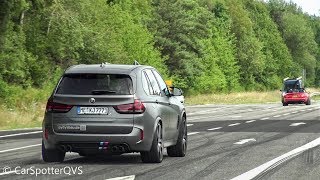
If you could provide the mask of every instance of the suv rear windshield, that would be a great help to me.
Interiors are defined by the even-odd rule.
[[[84,95],[128,95],[133,94],[132,89],[132,81],[129,75],[113,74],[68,74],[64,75],[57,89],[56,94]]]

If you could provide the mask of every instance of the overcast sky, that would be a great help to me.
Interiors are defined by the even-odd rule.
[[[320,1],[318,0],[286,0],[287,2],[291,1],[295,3],[299,6],[302,7],[303,11],[306,12],[311,15],[315,15],[320,16],[320,11],[319,13],[320,7]]]

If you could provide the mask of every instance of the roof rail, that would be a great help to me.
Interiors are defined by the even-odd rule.
[[[302,76],[301,76],[297,78],[295,79],[297,80],[301,80],[302,78]]]
[[[100,65],[101,68],[105,67],[106,64],[111,64],[107,62],[102,62]]]
[[[291,78],[287,77],[282,80],[285,81]]]
[[[133,64],[134,65],[140,65],[140,64],[136,59]]]

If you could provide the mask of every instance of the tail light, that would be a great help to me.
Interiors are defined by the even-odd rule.
[[[143,103],[139,100],[138,101],[137,99],[133,101],[135,102],[130,104],[126,104],[115,106],[114,107],[114,108],[118,113],[123,114],[141,114],[145,112],[145,107]]]
[[[46,108],[46,112],[59,112],[63,113],[67,112],[71,110],[73,106],[71,105],[62,104],[53,102],[49,100],[47,103]]]

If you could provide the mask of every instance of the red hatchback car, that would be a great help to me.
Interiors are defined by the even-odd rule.
[[[282,90],[282,102],[283,106],[288,106],[288,104],[302,104],[311,105],[311,101],[309,93],[308,94],[304,88],[303,88],[301,79],[299,78],[295,79],[287,79],[284,81],[284,85]]]

